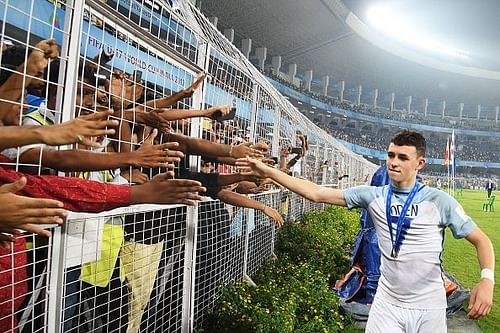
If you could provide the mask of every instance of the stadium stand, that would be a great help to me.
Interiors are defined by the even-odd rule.
[[[305,89],[295,85],[279,76],[275,74],[270,70],[266,70],[265,74],[274,81],[291,88],[298,92],[314,99],[337,107],[341,109],[374,116],[392,120],[396,120],[405,123],[410,123],[417,122],[423,125],[439,125],[447,127],[457,127],[466,129],[481,130],[497,130],[500,124],[495,118],[496,116],[494,112],[487,114],[482,114],[481,118],[477,119],[477,113],[464,109],[462,117],[458,115],[454,114],[450,111],[443,116],[440,110],[434,109],[425,114],[422,109],[411,110],[409,111],[404,108],[399,109],[395,108],[392,111],[387,107],[378,106],[374,108],[373,106],[365,103],[356,104],[352,101],[345,99],[341,101],[336,97]]]
[[[451,134],[453,128],[459,134],[459,142],[456,153],[457,165],[482,169],[483,167],[499,168],[500,155],[499,154],[500,148],[497,138],[499,133],[491,127],[496,125],[495,121],[482,122],[488,126],[480,126],[481,122],[475,121],[475,126],[452,125],[441,118],[431,114],[426,117],[421,116],[417,113],[410,113],[398,110],[384,114],[378,112],[365,104],[355,105],[347,101],[339,102],[337,99],[306,91],[298,88],[282,78],[276,79],[276,75],[268,74],[277,88],[288,97],[299,109],[303,114],[334,137],[361,147],[368,148],[379,152],[380,160],[384,159],[385,144],[393,133],[402,128],[413,128],[425,133],[427,137],[432,138],[429,142],[428,156],[436,161],[430,160],[430,164],[443,164],[447,136]],[[294,89],[283,89],[283,85]],[[369,155],[361,151],[357,151],[365,155]]]

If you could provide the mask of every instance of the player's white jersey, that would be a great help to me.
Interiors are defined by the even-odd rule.
[[[474,223],[455,199],[442,191],[422,185],[416,194],[405,216],[411,221],[408,228],[402,232],[400,251],[395,259],[391,254],[393,245],[390,234],[386,216],[386,201],[390,184],[383,187],[360,186],[344,190],[345,200],[348,208],[360,207],[367,209],[375,224],[381,252],[381,275],[376,296],[401,307],[426,309],[446,308],[446,301],[444,283],[442,278],[441,255],[444,239],[444,228],[449,226],[455,238],[463,238],[470,234],[476,227]],[[399,189],[392,187],[393,193],[391,204],[391,211],[393,231],[397,229],[397,218],[400,214],[406,199],[411,189]]]

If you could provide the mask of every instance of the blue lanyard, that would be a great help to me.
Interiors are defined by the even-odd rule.
[[[407,212],[414,198],[420,187],[419,183],[417,181],[408,196],[405,202],[400,215],[398,216],[396,234],[394,238],[392,223],[391,208],[391,204],[393,192],[391,184],[388,189],[388,194],[386,202],[386,217],[391,239],[392,246],[391,257],[397,258],[400,248],[402,241],[400,242],[404,223]],[[412,222],[409,221],[408,224]]]

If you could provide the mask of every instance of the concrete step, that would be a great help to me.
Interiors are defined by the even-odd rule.
[[[466,314],[465,310],[460,310],[455,313],[448,316],[448,323],[447,321],[448,328],[448,333],[481,333],[482,331],[474,320],[469,319]]]

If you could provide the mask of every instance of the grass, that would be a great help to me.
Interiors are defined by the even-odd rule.
[[[444,266],[445,270],[450,272],[457,277],[457,278],[464,287],[472,289],[479,280],[480,274],[480,270],[474,246],[464,240],[458,240],[454,239],[449,229],[446,234],[444,256]],[[495,249],[496,267],[499,267],[500,249],[500,204],[495,202],[497,210],[494,212],[486,212],[482,211],[482,206],[487,197],[486,191],[477,191],[463,190],[463,196],[456,196],[457,200],[461,203],[465,211],[490,238]],[[490,314],[485,318],[478,321],[480,328],[487,333],[500,332],[500,291],[499,284],[495,284],[493,306]],[[496,274],[496,280],[499,279],[500,274]],[[497,192],[495,197],[499,198],[499,193]]]

